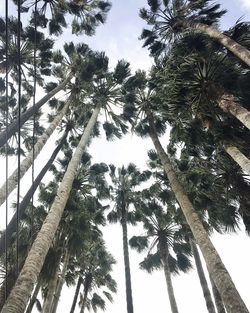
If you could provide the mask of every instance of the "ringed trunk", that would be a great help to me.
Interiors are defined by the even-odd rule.
[[[130,266],[129,255],[128,244],[127,225],[127,219],[126,215],[127,215],[125,206],[124,206],[122,214],[121,223],[122,227],[123,241],[123,251],[124,261],[125,273],[126,293],[127,309],[127,313],[133,313],[133,301],[132,294],[131,277]]]
[[[214,39],[220,43],[221,45],[225,47],[241,60],[249,66],[250,66],[250,51],[246,48],[219,31],[214,28],[211,26],[205,24],[193,22],[186,21],[182,21],[181,24],[185,28],[197,29],[198,30],[205,33],[210,37]]]
[[[242,153],[241,152],[237,147],[229,145],[230,144],[224,144],[223,146],[225,150],[231,157],[242,169],[245,172],[249,175],[250,175],[250,160]]]
[[[164,270],[165,277],[167,286],[169,300],[171,308],[172,313],[179,313],[175,297],[174,292],[171,275],[168,262],[168,251],[166,247],[162,247],[161,249],[160,247],[160,254],[161,260]]]
[[[234,96],[230,94],[223,94],[220,99],[218,103],[219,106],[224,112],[232,114],[235,117],[240,121],[241,121],[244,126],[246,126],[250,131],[250,112],[239,104],[236,100]]]
[[[31,107],[23,113],[22,113],[21,117],[20,126],[24,126],[22,125],[33,116],[42,106],[56,94],[64,88],[70,81],[72,77],[71,73],[65,80],[51,91],[49,92],[40,100],[33,106]],[[17,132],[19,128],[19,125],[18,120],[14,120],[8,127],[8,134],[6,130],[0,133],[0,147],[2,147],[7,141],[7,140]]]
[[[150,136],[162,163],[165,172],[169,180],[171,187],[187,221],[190,227],[194,237],[201,250],[212,278],[221,294],[222,299],[226,307],[228,313],[250,313],[238,292],[233,282],[218,253],[212,243],[206,231],[203,226],[201,221],[186,193],[173,169],[170,161],[166,153],[162,147],[157,135],[154,123],[154,119],[150,110],[147,110],[147,114],[150,126]]]
[[[102,105],[97,105],[93,112],[91,117],[86,127],[79,143],[68,165],[67,170],[59,187],[55,199],[47,216],[31,248],[24,265],[17,280],[16,284],[11,293],[6,303],[1,312],[2,313],[23,313],[27,304],[28,300],[41,269],[50,246],[52,242],[59,224],[67,201],[72,187],[73,181],[76,175],[78,167],[81,161],[82,155],[89,140]]]
[[[216,313],[215,307],[213,302],[212,298],[207,282],[203,269],[199,253],[197,247],[195,243],[192,239],[190,239],[190,243],[192,250],[196,266],[198,275],[202,289],[208,312],[211,313]]]
[[[44,132],[35,145],[34,148],[34,158],[36,158],[50,137],[65,115],[69,107],[70,103],[71,102],[67,101],[64,106],[62,110],[59,113],[54,119],[49,126]],[[0,189],[0,206],[4,203],[9,194],[16,188],[18,179],[18,169],[16,169],[10,176],[6,182],[4,183]],[[20,179],[23,177],[33,163],[33,150],[31,151],[30,151],[26,158],[21,162],[20,167]],[[8,184],[8,194],[6,194],[6,184]]]
[[[210,275],[210,280],[212,287],[214,297],[216,306],[217,308],[217,313],[226,313],[226,311],[220,295],[217,288],[214,283]]]

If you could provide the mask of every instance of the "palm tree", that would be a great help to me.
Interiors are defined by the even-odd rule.
[[[157,68],[155,75],[162,81],[159,85],[164,83],[165,87],[159,90],[162,95],[165,99],[162,106],[162,111],[167,118],[168,116],[174,125],[175,121],[168,112],[174,112],[187,123],[187,119],[197,118],[201,120],[202,127],[206,127],[209,131],[213,133],[218,144],[222,145],[227,153],[249,174],[249,170],[250,162],[237,146],[245,145],[241,141],[247,140],[246,130],[229,116],[224,114],[221,109],[225,112],[225,103],[226,99],[231,98],[231,104],[238,109],[226,111],[228,112],[235,112],[235,116],[248,128],[249,124],[244,122],[248,115],[248,111],[235,102],[235,98],[233,94],[237,95],[240,102],[244,100],[241,90],[242,81],[247,80],[247,75],[243,72],[222,53],[216,47],[212,46],[205,36],[200,34],[186,34],[178,43],[174,45],[170,53],[166,62],[159,71]],[[222,131],[218,132],[224,126],[224,136]],[[176,122],[179,123],[179,118]]]
[[[147,1],[150,7],[149,10],[141,8],[140,15],[148,24],[153,26],[151,30],[143,30],[141,38],[145,40],[144,46],[149,45],[152,55],[159,55],[165,48],[165,42],[171,40],[175,36],[187,30],[192,30],[202,32],[218,42],[234,54],[243,62],[250,66],[250,51],[246,48],[219,31],[215,28],[219,18],[225,14],[226,10],[220,10],[220,4],[211,4],[210,0],[181,1],[175,0],[167,1],[155,0]]]
[[[44,222],[42,227],[35,240],[26,259],[26,261],[20,273],[15,286],[12,291],[3,309],[2,313],[10,311],[14,312],[23,312],[43,264],[45,258],[54,237],[59,224],[72,188],[72,185],[81,161],[82,156],[90,139],[101,108],[106,106],[109,108],[110,102],[120,98],[118,87],[129,74],[128,64],[124,62],[118,62],[117,66],[112,74],[107,72],[108,60],[103,54],[99,55],[99,59],[96,53],[96,63],[100,70],[95,79],[101,83],[102,89],[96,87],[93,89],[97,91],[95,97],[93,94],[94,106],[93,112],[70,161],[61,183],[57,191],[57,195]],[[116,124],[121,125],[121,123],[116,119]],[[116,115],[112,114],[113,119],[115,119]],[[106,74],[107,79],[106,81],[104,73]],[[109,82],[112,78],[112,84]]]
[[[82,283],[84,287],[83,294],[79,303],[80,307],[80,312],[84,313],[85,309],[86,308],[90,309],[91,306],[95,313],[99,306],[103,311],[105,308],[105,301],[94,291],[107,287],[112,293],[116,293],[116,282],[112,278],[110,274],[112,269],[112,265],[116,263],[111,254],[106,251],[103,241],[99,240],[99,241],[91,243],[88,251],[85,256],[85,262],[83,276],[82,274],[83,281]],[[113,302],[112,296],[110,293],[104,290],[103,293],[106,298],[110,301]]]
[[[178,239],[175,234],[177,233],[178,227],[172,219],[171,213],[165,212],[161,204],[156,199],[145,203],[147,215],[144,213],[142,218],[144,229],[146,230],[146,234],[141,236],[133,236],[129,242],[131,247],[137,249],[138,253],[148,248],[149,252],[146,258],[140,263],[140,267],[150,272],[155,268],[156,269],[162,266],[164,270],[165,277],[168,291],[168,295],[172,313],[179,313],[176,301],[172,282],[171,273],[181,270],[185,272],[191,267],[188,257],[191,251],[189,245],[185,242]],[[172,248],[177,257],[175,259],[171,252]],[[156,247],[156,252],[152,254],[152,250]]]
[[[63,27],[67,27],[67,19],[71,22],[72,33],[80,34],[84,33],[88,35],[92,35],[99,24],[105,22],[106,15],[111,7],[111,4],[105,0],[76,1],[70,0],[71,1],[61,0],[63,1],[54,0],[50,1],[46,0],[38,0],[37,2],[32,0],[22,0],[22,11],[27,12],[36,6],[36,11],[33,9],[31,23],[35,20],[38,27],[46,28],[48,26],[50,34],[59,35],[63,32]],[[17,0],[13,1],[18,4]]]
[[[63,107],[43,133],[42,135],[38,140],[32,150],[21,163],[20,168],[20,173],[19,171],[20,179],[21,179],[28,170],[32,164],[34,158],[36,158],[56,128],[61,122],[63,118],[66,114],[68,110],[70,105],[70,101],[66,101]],[[1,206],[9,195],[15,188],[17,184],[18,169],[16,169],[8,178],[8,194],[6,194],[6,186],[7,182],[4,183],[0,189],[0,206]]]
[[[243,313],[248,311],[222,261],[211,241],[199,217],[187,195],[174,169],[168,156],[164,150],[158,138],[154,115],[152,111],[158,105],[155,102],[154,96],[150,88],[144,88],[147,86],[145,78],[141,79],[137,76],[132,79],[138,84],[133,83],[131,89],[134,85],[134,90],[131,97],[133,99],[132,108],[130,111],[133,115],[137,106],[146,116],[145,120],[147,123],[144,128],[144,132],[149,134],[161,161],[162,165],[167,176],[171,187],[181,208],[194,237],[202,252],[210,273],[217,287],[221,294],[224,303],[228,312],[236,312],[240,309]],[[126,114],[129,116],[128,108]]]
[[[136,219],[136,211],[131,211],[131,205],[137,200],[137,194],[134,189],[150,177],[150,172],[145,170],[142,174],[134,164],[130,163],[126,168],[124,167],[116,169],[114,165],[110,165],[110,174],[113,186],[110,186],[111,194],[111,198],[115,204],[114,209],[109,213],[107,217],[110,223],[114,223],[120,221],[122,227],[123,243],[124,266],[125,268],[126,295],[127,305],[127,313],[133,313],[133,302],[132,293],[131,278],[129,257],[128,242],[127,227],[127,223],[135,223]]]
[[[68,135],[69,129],[66,129],[65,133],[64,134],[53,152],[51,156],[36,178],[35,179],[32,185],[29,189],[26,194],[23,198],[19,206],[18,211],[18,215],[20,219],[24,216],[26,208],[27,208],[31,199],[42,180],[45,175],[48,171],[52,165],[56,157],[61,150],[66,141]],[[17,212],[15,212],[8,224],[6,230],[5,230],[0,238],[0,257],[8,247],[12,237],[15,232],[16,232],[17,228]]]
[[[0,56],[0,73],[9,73],[14,83],[18,83],[18,48],[17,41],[18,31],[20,31],[21,41],[21,52],[20,50],[21,58],[22,86],[31,97],[33,90],[29,76],[34,77],[34,50],[36,44],[36,63],[37,67],[36,80],[41,86],[43,83],[43,75],[47,76],[51,74],[52,49],[54,44],[53,39],[45,38],[44,34],[38,31],[32,26],[23,27],[22,25],[18,25],[18,20],[12,17],[7,20],[8,26],[8,47],[6,47],[6,38],[5,34],[6,30],[6,22],[0,17],[0,47],[1,51]],[[8,57],[6,57],[6,50],[8,50]]]

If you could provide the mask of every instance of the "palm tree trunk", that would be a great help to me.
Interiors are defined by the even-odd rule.
[[[214,39],[229,50],[242,61],[248,65],[249,67],[250,65],[250,51],[246,48],[219,31],[214,28],[211,26],[205,24],[187,21],[182,21],[181,23],[185,28],[189,28],[196,29],[207,34],[210,37]]]
[[[87,302],[87,298],[89,290],[89,286],[91,285],[92,281],[92,275],[90,274],[89,276],[85,277],[84,292],[84,294],[81,302],[81,306],[80,313],[84,313],[84,311],[86,307]]]
[[[79,295],[80,289],[82,282],[83,282],[81,277],[79,277],[77,282],[77,286],[76,287],[74,296],[72,304],[70,311],[70,313],[74,313],[77,301]]]
[[[243,171],[250,175],[250,160],[242,153],[241,152],[237,147],[229,145],[230,144],[225,144],[223,145],[225,150],[237,164],[239,164]]]
[[[229,313],[249,313],[247,308],[237,290],[217,251],[213,245],[206,231],[203,226],[201,221],[186,193],[172,167],[171,163],[158,138],[155,127],[152,113],[148,109],[147,114],[150,126],[150,136],[162,163],[165,172],[169,180],[172,189],[187,221],[190,227],[194,237],[201,250],[207,265],[209,272],[221,294],[221,296],[228,312]]]
[[[31,313],[34,305],[36,301],[37,297],[41,287],[41,279],[38,279],[38,281],[34,290],[31,298],[27,308],[25,312],[26,313]]]
[[[69,262],[70,255],[68,250],[66,247],[66,250],[63,262],[63,266],[61,274],[59,276],[58,281],[54,295],[53,299],[50,313],[56,313],[62,289],[63,285],[65,281],[65,277]]]
[[[44,132],[37,142],[34,147],[34,158],[36,158],[56,128],[59,124],[66,113],[69,107],[70,103],[71,102],[67,101],[62,109],[49,126]],[[18,169],[16,169],[10,176],[7,181],[7,182],[4,183],[0,189],[0,206],[2,205],[10,193],[15,189],[17,185],[18,175]],[[20,177],[21,179],[28,170],[32,164],[33,162],[33,149],[21,163],[20,166]],[[8,194],[6,194],[6,185],[8,182]]]
[[[168,250],[165,248],[167,247],[164,247],[160,249],[160,254],[161,260],[164,270],[165,277],[167,286],[169,300],[171,308],[172,313],[179,313],[175,297],[174,292],[171,275],[169,268],[168,259]]]
[[[87,297],[88,296],[84,294],[84,295],[81,305],[80,313],[84,313],[86,305]]]
[[[214,298],[217,309],[217,313],[226,313],[226,311],[220,295],[217,288],[214,283],[210,275],[210,279],[212,287]]]
[[[64,144],[68,134],[68,131],[66,131],[63,136],[59,144],[56,148],[47,162],[34,181],[34,182],[30,188],[27,192],[20,204],[18,209],[19,219],[23,217],[25,213],[25,209],[26,209],[32,197],[42,180],[44,176],[47,172],[53,163],[57,155],[60,151],[63,145]],[[17,212],[15,212],[12,218],[8,224],[6,229],[3,233],[0,239],[0,256],[4,253],[6,245],[8,246],[10,244],[12,237],[13,233],[16,232],[17,224],[16,220],[17,214]]]
[[[71,73],[65,80],[51,91],[49,92],[40,100],[33,106],[31,107],[23,113],[22,113],[21,117],[20,126],[24,126],[22,125],[33,116],[44,104],[56,94],[60,91],[63,90],[70,81],[72,77]],[[19,124],[18,120],[14,120],[8,127],[8,135],[5,129],[1,134],[0,132],[0,147],[2,147],[7,141],[7,140],[17,132],[19,128]]]
[[[49,248],[53,240],[64,210],[67,201],[71,190],[73,181],[76,175],[78,167],[81,161],[82,156],[86,146],[89,141],[92,132],[97,120],[101,107],[101,105],[97,105],[86,127],[78,145],[67,168],[67,170],[59,187],[55,199],[47,216],[34,242],[26,259],[25,263],[17,280],[17,282],[10,295],[1,313],[20,313],[24,312],[26,306],[34,285],[40,272]]]
[[[195,243],[192,239],[190,239],[190,243],[192,250],[196,266],[198,275],[202,289],[208,312],[211,313],[216,313],[215,307],[213,302],[212,298],[207,282],[203,269],[199,253]]]
[[[129,256],[128,243],[127,226],[126,209],[125,207],[121,210],[123,211],[121,221],[123,237],[123,251],[124,259],[125,273],[126,293],[127,309],[127,313],[133,313],[133,304],[132,291],[131,280],[130,265]]]
[[[243,125],[245,125],[250,131],[250,112],[239,104],[240,103],[237,103],[235,98],[233,95],[229,94],[223,94],[220,99],[218,103],[219,107],[225,112],[228,113],[230,113],[240,121],[241,121]]]
[[[51,311],[52,303],[55,291],[56,291],[57,283],[59,276],[60,264],[61,258],[61,254],[60,252],[57,256],[56,263],[55,261],[53,272],[49,279],[48,286],[47,294],[43,304],[42,313],[50,313]]]

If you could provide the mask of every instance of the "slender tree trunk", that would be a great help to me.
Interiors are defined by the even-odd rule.
[[[208,312],[211,313],[216,313],[216,312],[212,298],[207,282],[203,269],[199,253],[197,248],[196,245],[192,239],[190,239],[190,243],[192,250],[196,266],[198,275],[202,289]]]
[[[133,301],[132,292],[131,279],[130,266],[129,255],[128,244],[127,225],[126,209],[124,205],[121,221],[123,237],[123,251],[124,259],[125,273],[126,293],[127,309],[127,313],[133,313]]]
[[[221,294],[221,296],[228,312],[229,313],[249,313],[247,308],[237,290],[233,282],[220,257],[212,243],[197,214],[185,191],[172,167],[171,163],[158,138],[155,127],[152,113],[148,109],[147,114],[150,126],[150,135],[163,166],[165,172],[169,180],[172,189],[188,223],[195,239],[201,250],[207,265],[209,272]]]
[[[9,295],[12,289],[15,284],[17,277],[16,272],[16,268],[14,268],[10,273],[9,271],[7,278],[4,279],[1,285],[0,290],[0,310],[2,309],[5,303],[5,302]],[[6,284],[6,280],[7,282],[7,287]]]
[[[44,132],[35,145],[34,148],[34,158],[36,158],[50,137],[65,115],[69,107],[70,103],[71,102],[67,101],[64,106],[63,108],[54,119],[47,129]],[[17,185],[18,175],[18,169],[17,169],[9,176],[8,181],[4,183],[0,189],[0,206],[2,205],[10,193],[15,189]],[[32,164],[33,162],[33,150],[31,151],[30,151],[27,157],[21,162],[20,169],[20,178],[22,178],[28,170]],[[8,182],[8,194],[6,194],[6,185]]]
[[[168,259],[168,251],[166,247],[162,247],[161,249],[160,247],[160,254],[161,260],[164,270],[165,277],[167,286],[169,300],[171,308],[172,313],[179,313],[175,297],[174,292],[171,275],[169,268]]]
[[[83,297],[81,302],[81,306],[80,313],[84,313],[85,308],[86,308],[88,292],[89,292],[89,288],[92,282],[92,274],[88,274],[85,278],[84,288],[84,292]]]
[[[230,144],[225,144],[223,145],[225,150],[237,164],[241,167],[243,171],[250,175],[250,160],[242,153],[241,152],[237,147],[229,145]]]
[[[19,213],[19,219],[20,219],[24,216],[25,212],[26,209],[32,197],[42,180],[44,176],[47,172],[53,163],[57,155],[60,151],[63,145],[64,144],[68,134],[67,130],[63,136],[59,144],[56,148],[47,162],[34,181],[34,182],[24,197],[19,206],[18,215]],[[11,241],[13,233],[15,233],[17,228],[16,218],[17,216],[17,212],[15,212],[12,218],[7,226],[7,228],[3,233],[0,239],[0,256],[4,253],[6,244],[9,245]]]
[[[84,313],[86,305],[87,299],[87,294],[84,293],[84,295],[81,305],[80,313]]]
[[[56,291],[57,283],[59,276],[60,264],[61,258],[61,254],[60,252],[57,256],[56,263],[55,261],[53,272],[49,279],[48,286],[47,294],[43,304],[42,311],[42,313],[50,313],[51,311],[52,303],[55,291]]]
[[[10,295],[1,313],[23,313],[34,285],[40,272],[49,248],[53,240],[64,210],[67,201],[71,190],[73,181],[76,175],[78,167],[81,161],[82,156],[86,146],[89,141],[92,132],[97,120],[98,115],[102,105],[97,105],[86,127],[78,145],[67,168],[67,170],[59,187],[55,199],[47,216],[34,242],[26,259],[25,263],[17,280],[17,282]]]
[[[38,281],[34,290],[31,298],[27,308],[25,312],[26,313],[31,313],[35,303],[37,299],[37,297],[41,287],[41,279],[38,279]]]
[[[42,99],[38,101],[35,105],[31,107],[23,113],[22,113],[21,117],[20,126],[23,126],[25,122],[31,118],[42,106],[56,94],[60,91],[63,90],[70,81],[72,77],[71,73],[64,81],[51,91],[46,94]],[[19,128],[19,125],[18,120],[14,120],[8,127],[8,134],[7,134],[6,130],[0,133],[0,147],[2,147],[7,141],[7,140],[17,132]]]
[[[229,50],[242,61],[248,65],[249,67],[250,65],[250,51],[246,48],[219,31],[214,28],[211,26],[205,24],[193,22],[185,21],[181,22],[181,23],[185,28],[189,28],[196,29],[207,34],[210,37],[214,39]]]
[[[217,310],[217,313],[226,313],[226,311],[220,295],[216,286],[215,285],[215,284],[212,279],[210,275],[210,279],[212,287],[214,297]]]
[[[241,121],[243,125],[245,125],[250,131],[250,112],[239,104],[236,100],[234,96],[230,94],[223,94],[220,99],[218,103],[219,106],[224,112],[229,113],[230,113],[236,118],[240,121]]]
[[[74,296],[72,304],[70,311],[70,313],[74,313],[77,301],[79,295],[80,289],[82,282],[83,282],[81,277],[79,277],[77,283]]]
[[[56,288],[53,299],[50,313],[56,313],[62,289],[63,285],[65,281],[65,277],[69,262],[70,255],[68,250],[66,247],[66,250],[63,262],[63,267],[61,273],[62,274],[59,274],[58,282]]]

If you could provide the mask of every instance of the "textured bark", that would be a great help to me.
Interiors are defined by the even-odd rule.
[[[203,226],[201,221],[186,193],[172,167],[171,163],[158,138],[155,127],[152,113],[148,109],[147,114],[150,126],[150,135],[156,150],[160,158],[165,172],[169,180],[170,185],[181,208],[186,220],[190,227],[196,242],[199,246],[206,262],[210,274],[221,294],[222,299],[224,303],[228,313],[249,313],[247,308],[237,290],[232,280],[219,255],[212,243],[206,231]]]
[[[63,285],[64,285],[66,272],[68,267],[70,255],[69,254],[68,249],[66,249],[66,250],[63,262],[63,267],[61,272],[59,275],[59,276],[55,292],[53,297],[52,304],[51,308],[50,313],[55,313],[57,310],[57,308],[59,301]]]
[[[131,279],[130,266],[129,255],[128,244],[127,225],[127,218],[126,209],[125,205],[123,205],[122,212],[122,216],[121,220],[123,239],[123,251],[124,261],[125,273],[126,293],[127,309],[127,313],[133,313],[133,301],[132,292]]]
[[[57,256],[56,261],[54,265],[53,271],[49,279],[48,284],[46,297],[44,301],[42,309],[42,313],[50,313],[51,311],[52,303],[54,295],[56,290],[60,267],[61,255],[62,253],[60,252]]]
[[[250,175],[250,160],[242,153],[241,152],[237,147],[229,145],[230,144],[224,144],[224,148],[225,150],[231,157],[242,169],[245,172],[249,175]]]
[[[25,211],[30,201],[36,190],[40,184],[43,178],[53,163],[56,157],[60,151],[63,145],[64,144],[68,134],[68,132],[65,132],[59,144],[57,145],[50,158],[40,172],[34,181],[34,182],[30,188],[25,195],[19,206],[18,211],[19,220],[20,219],[22,219],[25,213]],[[0,257],[5,251],[6,244],[8,248],[12,238],[12,235],[16,232],[17,226],[17,212],[15,212],[7,226],[6,230],[3,233],[0,239]]]
[[[217,310],[217,313],[226,313],[226,311],[220,295],[217,288],[214,283],[210,275],[210,279],[212,287],[214,297]]]
[[[76,306],[77,300],[79,295],[80,289],[82,282],[83,282],[81,277],[79,277],[78,280],[77,285],[76,287],[74,296],[72,304],[70,311],[70,313],[74,313]]]
[[[174,291],[171,276],[170,269],[169,271],[168,256],[168,249],[164,246],[160,248],[160,254],[161,260],[164,270],[165,277],[167,286],[169,300],[171,308],[172,313],[177,313],[179,312],[178,309],[174,293]]]
[[[77,172],[85,148],[89,140],[98,116],[101,107],[99,104],[95,109],[86,127],[78,145],[67,168],[67,170],[59,187],[55,199],[47,216],[31,248],[24,265],[18,278],[16,284],[11,293],[6,303],[1,312],[2,313],[23,313],[34,285],[40,272],[49,248],[50,247],[56,232],[72,187],[72,184]]]
[[[209,26],[205,24],[186,21],[182,21],[181,23],[185,28],[189,28],[196,29],[205,33],[210,37],[214,39],[229,50],[242,61],[248,65],[249,67],[250,65],[250,51],[246,48],[235,41],[231,39],[231,38],[220,32],[211,26]]]
[[[22,113],[20,122],[20,126],[23,126],[25,122],[31,118],[40,108],[56,94],[60,91],[66,87],[66,86],[70,81],[72,77],[71,73],[64,81],[51,91],[49,92],[40,100],[33,106],[31,107],[23,113]],[[5,129],[1,134],[0,132],[0,147],[2,147],[7,141],[7,140],[17,132],[19,128],[19,125],[18,120],[14,120],[8,127],[8,135]]]
[[[38,279],[38,281],[34,290],[31,298],[27,308],[25,312],[26,313],[31,313],[35,303],[37,299],[37,297],[41,287],[41,279]]]
[[[240,121],[241,121],[243,125],[245,125],[250,131],[250,112],[246,109],[237,103],[237,102],[234,96],[230,94],[223,94],[220,99],[218,103],[219,106],[224,112],[229,113],[230,113],[236,118]]]
[[[44,132],[37,142],[34,147],[34,158],[36,158],[56,128],[59,124],[66,113],[69,107],[70,102],[66,102],[66,103],[63,108],[54,119],[49,126]],[[18,169],[17,169],[9,176],[8,181],[4,183],[0,189],[0,206],[2,205],[10,193],[16,188],[18,179]],[[20,166],[20,178],[22,178],[28,170],[32,164],[33,162],[33,149],[21,163]],[[6,194],[6,185],[8,182],[8,194]]]
[[[196,245],[192,239],[190,239],[190,242],[194,258],[197,270],[198,275],[202,289],[208,312],[211,313],[216,313],[215,307],[213,302],[212,298],[208,285],[203,269],[199,253],[197,248]]]

